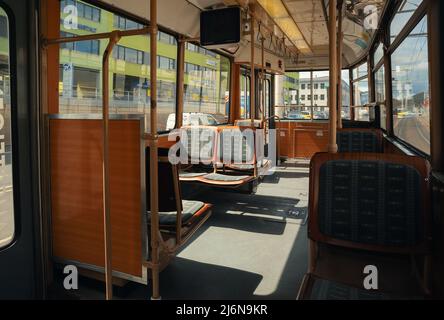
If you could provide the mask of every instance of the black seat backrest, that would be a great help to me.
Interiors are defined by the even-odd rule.
[[[159,212],[168,212],[177,210],[175,188],[174,184],[179,182],[174,177],[178,170],[177,166],[173,166],[169,161],[164,161],[160,160],[158,163],[158,173],[159,181],[158,185],[159,205]],[[147,211],[150,211],[150,149],[146,147],[146,203]],[[168,158],[168,149],[160,148],[159,147],[158,152],[159,157],[164,158]],[[178,187],[180,188],[180,184]]]
[[[352,152],[378,153],[382,152],[382,142],[376,133],[376,132],[368,130],[369,131],[343,130],[339,130],[337,133],[338,152]]]
[[[256,159],[255,150],[256,131],[250,128],[231,127],[222,129],[219,133],[217,151],[217,161],[226,164],[254,164]]]
[[[382,252],[394,252],[402,254],[425,253],[430,249],[431,229],[430,200],[430,187],[429,178],[431,170],[429,162],[421,157],[391,154],[371,153],[322,153],[314,154],[310,163],[308,236],[312,241],[351,248]]]
[[[320,232],[332,238],[374,245],[405,246],[413,246],[424,241],[424,228],[422,200],[422,184],[423,180],[419,172],[413,166],[380,160],[363,160],[340,159],[323,162],[319,170],[318,223]]]

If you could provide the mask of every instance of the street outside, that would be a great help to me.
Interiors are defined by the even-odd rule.
[[[430,135],[429,116],[421,116],[416,114],[409,117],[401,118],[394,118],[394,132],[396,136],[403,140],[407,142],[418,149],[430,155]]]

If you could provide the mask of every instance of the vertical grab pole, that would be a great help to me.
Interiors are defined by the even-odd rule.
[[[329,98],[330,114],[329,137],[328,152],[333,153],[337,152],[338,148],[336,140],[337,126],[337,84],[338,76],[337,53],[336,45],[337,43],[337,30],[336,26],[337,10],[337,0],[329,0],[329,59],[330,73]]]
[[[311,96],[310,103],[310,107],[311,105],[310,112],[310,121],[313,122],[313,117],[314,99],[314,91],[313,74],[313,70],[311,70],[310,73],[310,98]]]
[[[337,46],[337,54],[338,76],[338,86],[337,95],[338,93],[337,99],[338,103],[337,110],[338,110],[337,117],[337,126],[340,130],[342,127],[342,105],[343,101],[342,96],[342,59],[343,41],[342,20],[343,0],[338,0],[338,28],[337,35],[338,33]]]
[[[150,88],[151,86],[150,100],[150,177],[151,231],[151,240],[152,278],[152,300],[160,300],[159,285],[159,226],[158,203],[158,147],[157,124],[157,0],[150,0]]]
[[[250,78],[250,118],[253,126],[254,121],[255,117],[255,65],[254,67],[255,59],[255,36],[254,27],[255,21],[254,16],[252,13],[250,16],[251,26],[250,37],[251,51]]]
[[[111,300],[113,296],[112,279],[112,245],[111,228],[110,202],[109,189],[110,191],[109,175],[109,57],[116,43],[119,41],[120,37],[117,30],[110,34],[109,42],[103,56],[102,65],[102,84],[103,116],[102,118],[103,126],[103,205],[104,235],[105,270],[106,296],[106,300]]]
[[[185,58],[185,47],[186,43],[182,35],[179,39],[178,48],[178,62],[179,62],[177,66],[178,70],[177,97],[177,117],[176,122],[177,128],[181,128],[183,124],[183,119],[184,97],[184,70],[185,62],[184,64]]]
[[[266,73],[265,66],[265,54],[264,43],[265,39],[261,34],[261,55],[262,79],[262,90],[261,105],[262,117],[261,119],[263,123],[265,119],[265,112],[266,114],[265,107],[266,109],[265,99],[266,95],[265,91],[266,87],[265,82],[266,84],[266,76],[265,71]]]

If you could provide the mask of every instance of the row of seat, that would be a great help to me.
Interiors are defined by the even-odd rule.
[[[385,292],[386,288],[378,290],[366,290],[363,286],[363,281],[357,286],[357,282],[345,284],[345,279],[352,275],[359,279],[364,279],[362,265],[357,268],[351,263],[338,264],[346,258],[354,255],[371,254],[370,261],[380,261],[387,253],[412,257],[412,261],[423,260],[423,265],[420,286],[424,294],[429,294],[428,276],[430,264],[430,247],[431,237],[429,201],[430,197],[429,183],[430,165],[424,158],[382,153],[382,134],[375,130],[354,129],[338,131],[338,146],[340,152],[336,154],[318,153],[310,161],[308,234],[310,245],[310,266],[299,292],[299,299],[385,299],[402,297],[399,293]],[[339,254],[335,252],[330,259],[320,259],[321,253],[325,255],[332,248],[342,248]],[[329,274],[326,279],[327,270],[340,270],[339,274]],[[317,265],[320,261],[328,266]]]
[[[263,135],[259,135],[255,127],[225,126],[221,127],[201,126],[198,127],[184,127],[181,129],[180,146],[179,150],[173,150],[178,158],[185,159],[186,164],[186,168],[180,172],[180,180],[186,182],[197,182],[215,186],[230,187],[238,187],[248,183],[256,179],[265,172],[270,167],[271,161],[264,159],[264,146]],[[180,152],[185,152],[186,156],[181,158]]]
[[[233,126],[213,127],[209,126],[189,127],[183,127],[180,132],[180,139],[176,148],[158,148],[159,159],[158,170],[161,181],[159,185],[159,200],[158,204],[161,247],[170,256],[193,235],[196,230],[210,217],[212,210],[211,204],[195,200],[182,200],[181,181],[190,181],[204,183],[217,186],[236,187],[249,182],[257,178],[257,174],[254,170],[258,164],[264,170],[267,166],[267,162],[262,159],[263,143],[254,130],[255,126],[251,127],[246,126]],[[146,175],[147,191],[146,198],[148,211],[147,216],[148,225],[151,225],[150,199],[149,192],[150,168],[146,165]],[[194,162],[197,158],[199,163],[188,166],[188,170],[182,170],[184,157],[186,162]],[[249,136],[241,133],[248,128],[252,128]],[[242,174],[226,174],[227,170],[235,171]],[[170,156],[175,156],[182,161],[171,161]],[[147,148],[145,157],[149,158],[149,148]],[[240,156],[235,156],[238,151]]]

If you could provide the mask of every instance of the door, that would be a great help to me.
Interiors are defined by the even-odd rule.
[[[36,174],[38,154],[37,114],[38,106],[35,91],[36,65],[35,44],[36,35],[34,1],[1,0],[0,5],[0,299],[6,299],[17,298],[21,299],[38,298],[42,295],[41,276],[42,272],[37,269],[39,257],[39,234],[37,213],[35,209],[38,199],[32,195],[38,180]],[[30,118],[33,113],[34,119]]]

